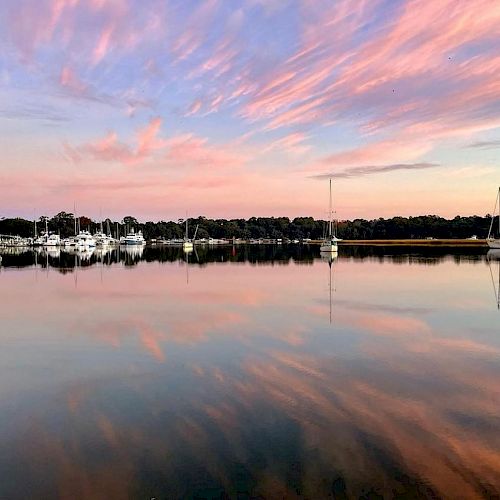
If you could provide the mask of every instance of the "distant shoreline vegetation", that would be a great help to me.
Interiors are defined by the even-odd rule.
[[[338,221],[337,233],[340,238],[354,240],[386,239],[459,238],[468,238],[475,234],[479,238],[486,238],[491,221],[491,215],[458,217],[447,219],[433,215],[409,217],[395,217],[387,219],[380,218],[371,220],[359,219]],[[286,217],[254,217],[247,219],[211,219],[201,216],[194,218],[189,218],[190,238],[198,225],[197,238],[231,238],[256,239],[263,238],[306,239],[321,239],[325,233],[326,221],[307,217],[297,217],[293,219]],[[126,216],[122,221],[103,220],[104,231],[108,227],[116,238],[117,224],[121,235],[132,228],[142,231],[146,239],[159,238],[171,239],[184,237],[184,218],[176,221],[142,222],[131,216]],[[61,212],[51,218],[43,216],[37,220],[38,232],[45,229],[45,222],[47,219],[49,231],[58,233],[63,237],[74,235],[74,218],[72,213]],[[0,220],[0,234],[29,237],[34,235],[34,222],[21,218],[2,218]],[[93,233],[100,228],[101,221],[94,221],[87,217],[78,217],[81,229],[88,229]],[[494,226],[498,227],[498,219]]]

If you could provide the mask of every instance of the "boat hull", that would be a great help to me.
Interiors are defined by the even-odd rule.
[[[134,241],[126,240],[120,243],[123,245],[132,246],[142,246],[146,245],[146,242],[144,241]]]
[[[320,246],[320,251],[322,252],[337,253],[338,251],[338,246],[335,244],[324,244]]]
[[[488,246],[492,249],[500,249],[500,239],[488,239],[487,242]]]

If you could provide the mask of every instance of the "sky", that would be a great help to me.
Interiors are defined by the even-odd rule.
[[[0,217],[52,215],[64,209],[97,218],[133,215],[140,220],[172,220],[188,215],[229,218],[259,216],[328,216],[328,177],[333,176],[335,210],[341,219],[437,214],[448,217],[491,213],[500,181],[498,159],[500,136],[500,4],[496,0],[105,0],[1,0],[0,11]]]

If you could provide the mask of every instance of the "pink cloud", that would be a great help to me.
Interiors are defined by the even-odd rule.
[[[113,24],[109,24],[105,28],[100,35],[92,55],[92,60],[93,64],[97,64],[105,57],[109,50],[111,37],[113,33],[115,28]]]
[[[207,34],[207,27],[210,26],[210,21],[217,11],[220,5],[219,0],[209,0],[200,3],[198,7],[194,10],[181,31],[172,45],[171,49],[177,61],[185,59],[197,50],[202,44]]]
[[[199,137],[193,134],[180,134],[167,138],[159,136],[162,123],[162,119],[158,117],[151,120],[148,125],[138,130],[135,135],[135,146],[120,142],[116,133],[112,131],[102,138],[74,148],[65,143],[63,147],[66,156],[72,160],[79,160],[83,154],[96,160],[117,162],[129,165],[141,163],[155,159],[157,166],[181,167],[198,170],[207,168],[216,169],[239,168],[248,160],[247,154],[242,151],[241,147],[237,149],[231,145],[214,145],[209,143],[208,139]]]
[[[82,95],[86,93],[89,87],[83,83],[77,76],[73,70],[68,66],[64,66],[61,71],[59,82],[61,86],[66,88],[70,91],[80,95]]]
[[[202,101],[200,99],[196,99],[191,105],[189,108],[187,114],[186,112],[186,116],[188,116],[196,114],[200,111],[203,105]]]
[[[280,151],[284,152],[288,154],[299,155],[303,154],[311,150],[311,146],[304,143],[308,138],[308,136],[301,132],[295,132],[287,135],[270,143],[267,147],[264,148],[262,152],[266,153],[270,151]]]
[[[161,118],[158,117],[151,120],[149,124],[136,132],[136,147],[134,148],[126,144],[119,142],[116,132],[110,132],[103,138],[76,148],[77,152],[89,155],[96,160],[120,162],[126,164],[135,164],[148,159],[157,151],[165,148],[167,144],[166,141],[158,137],[162,122]]]
[[[496,76],[499,70],[499,59],[488,53],[464,60],[454,58],[454,54],[470,43],[476,44],[493,39],[500,21],[500,10],[493,0],[464,3],[449,0],[439,3],[412,0],[394,9],[384,28],[366,37],[362,44],[352,42],[378,2],[341,2],[329,11],[319,2],[304,2],[303,7],[304,24],[301,42],[294,54],[259,81],[247,78],[239,87],[244,88],[257,84],[257,89],[251,91],[241,113],[246,119],[267,119],[269,129],[302,123],[311,126],[347,119],[356,120],[362,134],[386,131],[389,136],[395,126],[400,126],[396,136],[377,140],[379,145],[361,147],[332,156],[331,160],[364,161],[386,161],[376,155],[382,152],[387,160],[399,162],[417,158],[431,150],[440,138],[452,138],[497,126],[492,106],[500,97],[500,85]],[[412,135],[419,126],[419,134]],[[433,135],[437,128],[440,134]]]
[[[192,134],[184,134],[175,136],[168,140],[168,150],[166,158],[172,165],[181,166],[194,166],[224,168],[242,166],[248,159],[247,155],[241,151],[237,151],[230,146],[218,146],[210,145],[207,139],[198,137]]]

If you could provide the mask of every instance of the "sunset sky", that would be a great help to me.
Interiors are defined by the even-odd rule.
[[[340,218],[433,214],[448,216],[491,213],[500,179],[500,2],[496,0],[196,0],[1,0],[0,9],[0,216],[32,216],[74,210],[93,217],[135,215],[141,220],[177,219],[186,213],[211,217],[290,216],[327,217],[329,173],[334,177],[335,207]]]

